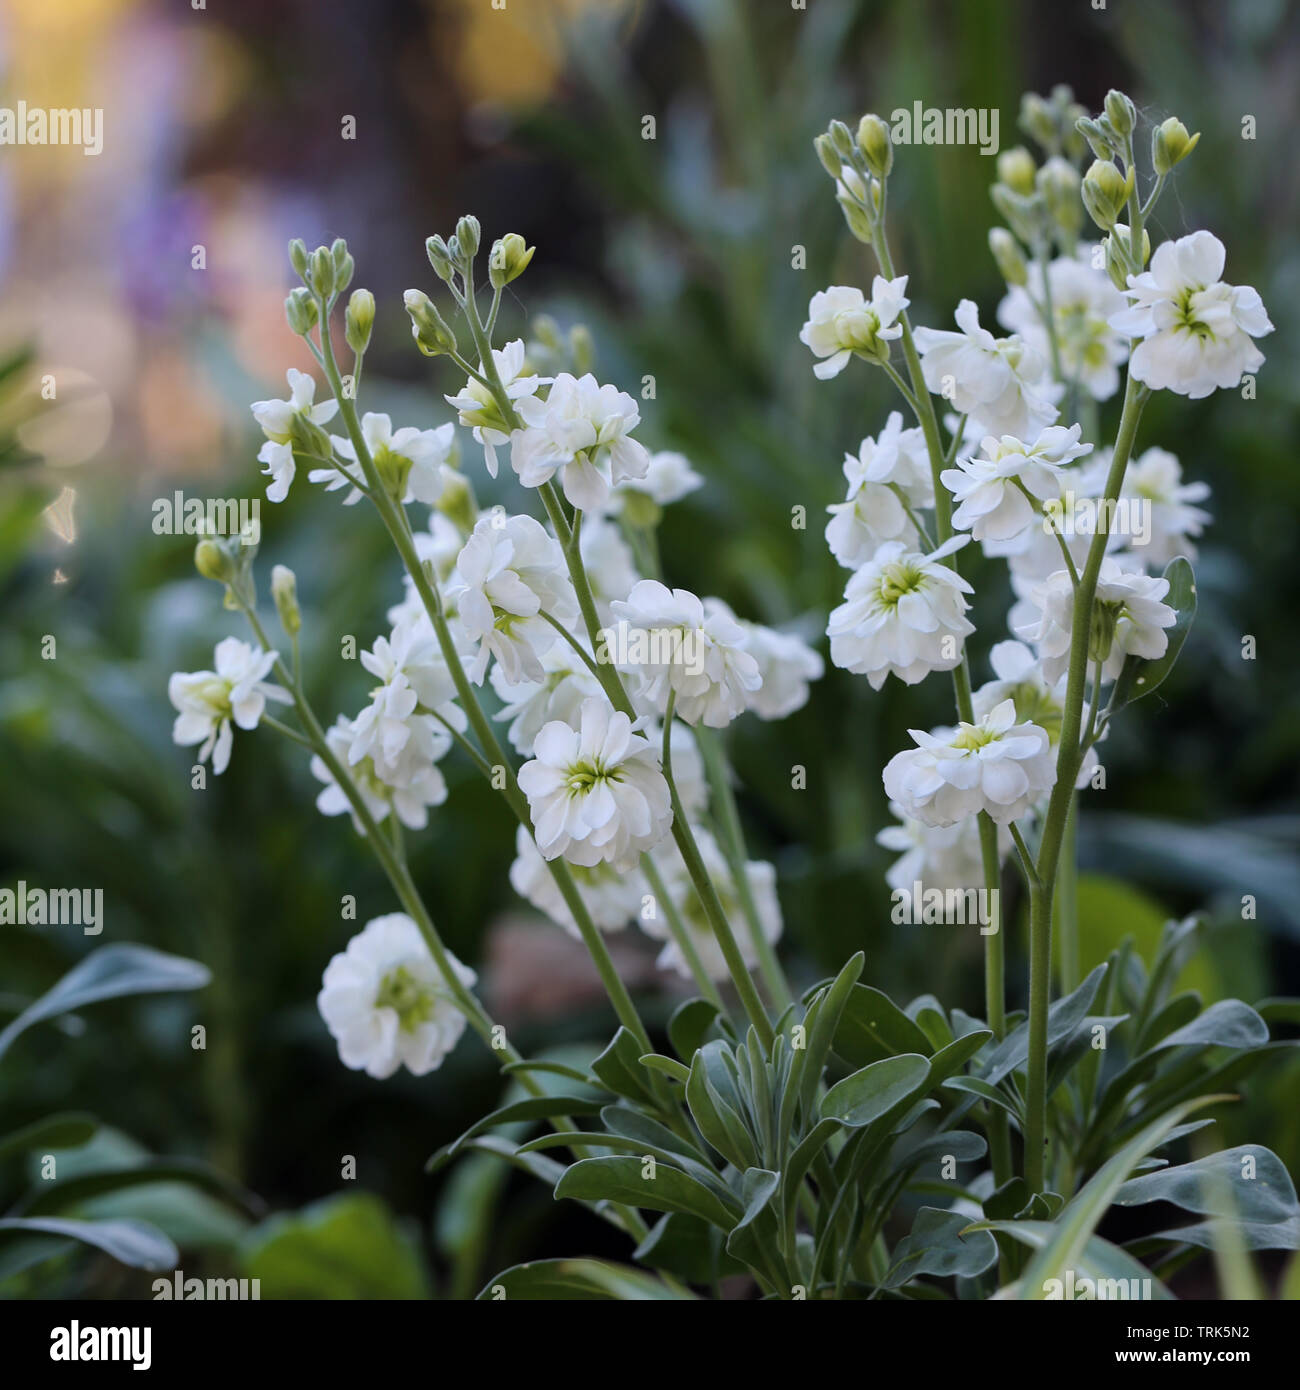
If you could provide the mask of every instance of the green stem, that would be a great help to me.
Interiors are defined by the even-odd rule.
[[[1076,791],[1071,798],[1067,816],[1062,855],[1059,865],[1055,894],[1056,926],[1058,932],[1057,973],[1060,991],[1063,995],[1071,993],[1079,985],[1081,970],[1077,892],[1077,839],[1078,795]]]
[[[714,982],[705,970],[690,934],[651,855],[647,853],[641,857],[642,871],[668,921],[670,932],[690,970],[693,978],[703,997],[715,1007],[720,1015],[726,1015],[726,1008]]]

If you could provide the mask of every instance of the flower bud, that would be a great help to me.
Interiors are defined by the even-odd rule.
[[[404,295],[404,305],[412,320],[413,335],[422,353],[427,356],[445,355],[456,350],[457,342],[454,334],[426,294],[418,289],[408,289]]]
[[[1093,118],[1083,117],[1076,122],[1076,129],[1084,136],[1091,151],[1098,160],[1108,160],[1117,152],[1111,140],[1108,130]]]
[[[346,252],[341,261],[336,263],[333,291],[335,297],[340,296],[348,287],[353,277],[355,266],[354,258]]]
[[[855,238],[864,243],[872,243],[872,228],[870,219],[862,203],[858,201],[845,192],[837,196],[837,200],[843,211],[847,225]]]
[[[301,614],[296,595],[296,578],[293,571],[283,565],[277,564],[273,567],[271,578],[271,594],[284,631],[292,637],[297,635],[301,628]]]
[[[836,150],[833,142],[828,134],[824,133],[815,138],[813,143],[818,157],[823,167],[832,178],[839,178],[842,166],[842,161]]]
[[[436,509],[451,520],[461,534],[467,537],[473,530],[478,518],[478,507],[470,482],[462,473],[450,468],[443,468],[443,486],[435,504]]]
[[[1095,223],[1104,230],[1111,229],[1122,211],[1133,188],[1135,173],[1131,167],[1127,177],[1121,173],[1117,165],[1111,161],[1095,160],[1089,168],[1083,180],[1082,191],[1083,202]]]
[[[194,562],[197,572],[204,578],[229,585],[236,576],[236,567],[227,547],[221,542],[209,537],[198,540],[194,553]]]
[[[1000,273],[1009,285],[1024,286],[1028,279],[1027,262],[1019,243],[1013,235],[1004,228],[995,227],[990,229],[988,236],[989,246]]]
[[[572,326],[569,335],[569,348],[575,374],[580,377],[586,374],[591,368],[594,362],[595,352],[594,343],[590,331],[586,325],[579,323]]]
[[[852,135],[845,123],[838,120],[833,120],[828,127],[828,134],[835,149],[842,160],[848,161],[853,159],[855,151],[855,143]]]
[[[535,247],[527,247],[523,237],[513,232],[494,242],[489,261],[489,277],[494,290],[510,283],[523,273],[534,255]]]
[[[455,237],[459,245],[460,252],[466,261],[472,260],[477,253],[480,244],[481,230],[478,220],[469,214],[458,220]]]
[[[1103,240],[1107,272],[1115,286],[1122,290],[1127,289],[1128,275],[1140,271],[1149,259],[1151,247],[1150,235],[1144,227],[1142,237],[1141,262],[1136,265],[1130,241],[1130,230],[1127,224],[1116,223],[1111,234]]]
[[[1132,133],[1137,119],[1134,104],[1124,93],[1112,88],[1107,94],[1103,104],[1105,113],[1113,130],[1121,139]]]
[[[996,209],[1019,239],[1026,244],[1033,245],[1045,234],[1046,209],[1042,197],[1036,194],[1028,197],[1017,194],[1004,183],[994,183],[990,189],[990,197]]]
[[[285,302],[286,319],[292,331],[300,336],[305,336],[315,325],[319,316],[316,302],[311,293],[306,287],[301,286],[291,291]]]
[[[455,272],[455,266],[446,243],[441,236],[435,235],[426,239],[426,252],[432,267],[439,278],[449,284]]]
[[[1039,169],[1036,182],[1038,190],[1043,195],[1048,214],[1063,233],[1070,238],[1076,237],[1081,228],[1084,211],[1080,194],[1080,176],[1073,165],[1059,156],[1053,156]]]
[[[340,237],[335,239],[330,248],[330,253],[336,268],[340,268],[349,254],[346,240]]]
[[[364,353],[369,343],[375,316],[375,302],[373,294],[366,288],[357,288],[350,297],[345,314],[345,337],[349,346],[355,354]]]
[[[1020,128],[1045,149],[1055,148],[1059,140],[1058,123],[1051,104],[1037,93],[1026,93],[1022,96],[1019,120]]]
[[[335,268],[333,258],[329,250],[322,246],[317,248],[311,255],[310,264],[310,285],[319,296],[327,299],[332,295],[335,277]]]
[[[1036,166],[1032,156],[1024,147],[1018,146],[1000,153],[997,157],[997,173],[999,181],[1005,184],[1015,193],[1026,196],[1034,191],[1035,184]]]
[[[1106,602],[1095,602],[1092,609],[1089,636],[1089,661],[1104,663],[1110,656],[1118,620],[1120,605]]]
[[[1175,117],[1170,117],[1153,130],[1152,141],[1152,161],[1157,175],[1165,175],[1194,149],[1200,138],[1200,133],[1190,136],[1184,124]]]
[[[893,151],[889,128],[881,118],[873,113],[862,116],[857,133],[857,144],[870,171],[880,180],[887,177],[893,166]]]
[[[288,244],[288,255],[292,268],[299,277],[305,280],[308,266],[308,254],[304,242],[299,238],[293,238]]]

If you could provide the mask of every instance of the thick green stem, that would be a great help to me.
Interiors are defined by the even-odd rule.
[[[1080,946],[1078,926],[1077,877],[1077,834],[1078,792],[1072,796],[1067,816],[1064,843],[1058,869],[1055,893],[1057,959],[1057,977],[1061,994],[1069,994],[1078,986],[1081,974]]]
[[[1025,1165],[1026,1181],[1032,1193],[1044,1191],[1046,1123],[1047,1026],[1051,984],[1050,975],[1052,908],[1057,872],[1075,782],[1083,755],[1081,732],[1088,667],[1092,608],[1107,542],[1109,517],[1120,492],[1149,390],[1129,374],[1122,415],[1103,496],[1098,505],[1099,521],[1074,597],[1070,657],[1055,780],[1044,822],[1036,869],[1037,883],[1031,883],[1029,1037]]]

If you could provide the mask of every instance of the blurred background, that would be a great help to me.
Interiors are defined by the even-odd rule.
[[[666,576],[766,623],[799,623],[817,640],[845,579],[821,540],[825,506],[842,496],[841,459],[894,408],[883,375],[857,370],[820,384],[797,334],[813,291],[871,278],[870,254],[848,235],[810,141],[830,120],[912,105],[998,107],[1002,148],[1016,144],[1019,95],[1066,82],[1093,112],[1112,84],[1130,92],[1147,121],[1177,113],[1202,139],[1159,206],[1153,236],[1209,227],[1228,245],[1228,280],[1258,287],[1275,321],[1256,400],[1154,398],[1138,443],[1166,446],[1214,490],[1198,570],[1200,615],[1173,678],[1128,715],[1107,743],[1108,789],[1087,799],[1080,834],[1085,966],[1130,933],[1149,948],[1166,916],[1207,912],[1206,949],[1186,977],[1209,998],[1300,993],[1300,697],[1295,644],[1300,357],[1290,309],[1300,288],[1295,105],[1300,85],[1300,7],[1281,1],[1087,4],[698,0],[290,0],[202,7],[131,0],[5,0],[0,37],[0,105],[103,108],[104,149],[0,148],[0,884],[103,887],[107,941],[139,941],[207,963],[214,981],[199,995],[123,1001],[86,1014],[84,1032],[33,1029],[0,1066],[1,1130],[57,1108],[92,1109],[107,1127],[77,1164],[127,1163],[142,1153],[205,1159],[277,1212],[268,1226],[181,1187],[118,1196],[112,1212],[145,1212],[181,1240],[186,1273],[258,1272],[266,1295],[464,1295],[515,1259],[618,1248],[608,1230],[485,1155],[428,1180],[423,1160],[504,1094],[490,1057],[470,1038],[435,1076],[377,1083],[343,1069],[313,1004],[324,965],[356,928],[340,919],[340,897],[355,894],[361,922],[396,905],[347,822],[319,817],[304,758],[268,733],[238,736],[229,772],[192,792],[189,753],[171,745],[167,674],[204,667],[233,622],[192,569],[192,538],[153,534],[153,501],[173,495],[263,498],[250,400],[283,394],[284,369],[311,365],[284,323],[287,240],[346,238],[379,309],[363,404],[424,428],[443,423],[456,376],[413,350],[401,291],[434,287],[423,240],[472,210],[490,239],[517,230],[538,253],[503,310],[505,337],[528,336],[539,313],[592,330],[599,376],[633,392],[652,373],[640,438],[688,454],[707,486],[671,510],[660,537]],[[864,680],[830,671],[805,709],[781,725],[742,720],[730,737],[751,851],[778,864],[790,972],[806,985],[864,948],[868,981],[903,1001],[924,990],[976,1013],[982,1001],[978,936],[890,925],[879,768],[913,727],[951,718],[946,682],[872,693]],[[488,1002],[522,1050],[591,1055],[611,1026],[582,950],[515,900],[506,879],[515,839],[497,800],[451,758],[452,802],[411,845],[415,874],[449,945],[480,971]],[[263,504],[262,585],[274,560],[298,571],[309,683],[324,717],[362,704],[366,676],[336,659],[342,634],[367,647],[402,590],[384,535],[368,513],[301,485],[282,508]],[[986,248],[994,163],[969,146],[898,150],[889,231],[916,321],[946,327],[959,297],[974,297],[989,324],[1003,287]],[[12,1013],[96,943],[67,928],[0,927],[0,1004]],[[1300,1165],[1294,1062],[1260,1072],[1223,1142],[1252,1138]],[[147,1295],[148,1277],[82,1254],[9,1274],[7,1293]],[[653,970],[654,945],[628,936],[617,957],[657,1027],[680,995]],[[1007,602],[992,571],[976,616],[997,639]],[[510,498],[508,478],[494,491],[466,437],[466,459],[483,503]],[[1023,931],[1009,937],[1012,1005],[1023,1004]],[[24,1180],[9,1159],[0,1176],[5,1200]],[[791,764],[808,767],[807,790],[790,790]],[[207,1028],[206,1051],[188,1045],[195,1020]]]

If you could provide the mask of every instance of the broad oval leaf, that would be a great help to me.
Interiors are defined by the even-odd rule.
[[[1167,645],[1163,656],[1150,660],[1128,656],[1115,683],[1110,702],[1112,714],[1152,692],[1170,675],[1186,639],[1196,613],[1197,602],[1195,578],[1191,564],[1185,557],[1177,556],[1165,567],[1163,576],[1169,583],[1169,589],[1164,602],[1175,611],[1176,623],[1167,630]]]
[[[554,1192],[556,1199],[571,1198],[582,1201],[608,1201],[651,1210],[675,1212],[699,1217],[727,1232],[734,1227],[740,1214],[738,1202],[726,1206],[716,1193],[677,1168],[656,1162],[649,1166],[637,1157],[612,1156],[579,1160],[566,1169]]]
[[[832,1086],[823,1099],[821,1106],[821,1117],[835,1120],[848,1128],[859,1128],[868,1125],[925,1088],[930,1077],[930,1063],[926,1057],[918,1054],[905,1054],[874,1062]]]

